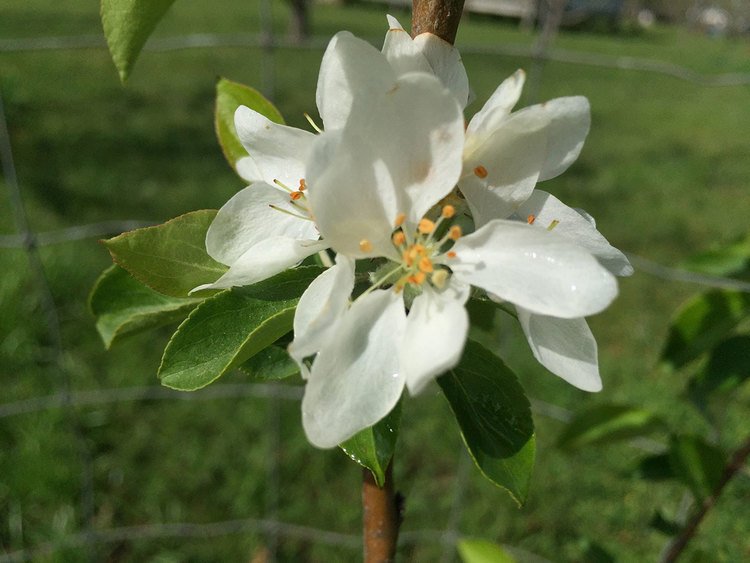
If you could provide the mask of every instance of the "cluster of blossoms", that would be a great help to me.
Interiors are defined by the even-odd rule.
[[[456,48],[436,36],[424,33],[413,39],[391,17],[382,52],[345,31],[335,35],[324,54],[315,96],[323,127],[317,134],[273,123],[255,111],[241,106],[235,116],[237,134],[251,156],[238,161],[238,172],[251,184],[222,207],[206,235],[207,253],[230,268],[217,282],[195,289],[226,288],[259,282],[319,252],[330,267],[313,281],[300,300],[294,321],[294,339],[289,349],[307,383],[302,405],[304,429],[313,445],[330,448],[379,421],[393,409],[406,386],[411,394],[419,393],[428,382],[458,364],[470,325],[465,305],[473,291],[514,307],[533,354],[541,364],[576,387],[590,391],[600,390],[596,344],[584,317],[601,311],[617,296],[616,276],[633,272],[626,258],[597,231],[592,217],[535,188],[538,182],[558,176],[577,158],[589,129],[590,109],[585,97],[560,98],[512,113],[523,88],[524,72],[518,71],[502,83],[466,126],[463,111],[471,96],[467,76]]]

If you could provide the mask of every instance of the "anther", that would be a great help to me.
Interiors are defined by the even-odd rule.
[[[406,217],[407,216],[403,213],[399,213],[396,217],[395,222],[395,227],[399,227],[402,226],[405,221]]]
[[[441,289],[444,287],[449,275],[449,271],[444,269],[441,269],[434,271],[430,278],[433,285],[439,289]]]
[[[450,205],[445,205],[442,209],[442,217],[447,218],[452,218],[455,214],[455,210],[454,206]]]
[[[434,269],[432,261],[428,257],[424,256],[419,262],[419,270],[422,272],[429,273],[433,271]]]
[[[527,223],[531,225],[532,224],[535,222],[536,218],[537,217],[533,214],[529,214],[526,219]]]
[[[303,193],[300,191],[297,191],[290,193],[290,199],[294,201],[298,200],[303,197]]]
[[[373,248],[372,244],[369,240],[365,239],[362,239],[359,243],[359,247],[362,252],[371,252]]]
[[[301,178],[299,182],[299,188],[298,188],[300,192],[305,190],[307,188],[305,179],[303,178]]]
[[[424,282],[426,278],[426,274],[420,271],[408,277],[407,280],[408,282],[416,285],[420,285]]]
[[[462,235],[462,231],[461,227],[457,225],[454,225],[450,228],[449,233],[449,238],[455,241],[459,239]]]
[[[419,221],[418,227],[418,231],[422,234],[429,234],[433,232],[435,228],[435,224],[431,219],[424,218]]]
[[[487,169],[484,166],[480,165],[476,167],[475,167],[473,171],[476,176],[483,179],[487,177],[488,173]]]
[[[455,258],[457,255],[455,251],[450,251],[448,252],[447,253],[447,257],[450,258]]]
[[[392,242],[398,247],[399,247],[404,244],[406,239],[405,235],[402,231],[398,231],[392,235]]]
[[[552,231],[560,222],[560,221],[556,219],[554,220],[553,220],[547,228],[548,231]]]

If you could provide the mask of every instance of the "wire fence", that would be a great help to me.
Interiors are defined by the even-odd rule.
[[[26,255],[44,315],[52,352],[50,359],[59,377],[53,384],[58,390],[51,394],[0,404],[0,419],[62,409],[70,432],[75,441],[82,469],[80,480],[80,508],[84,525],[79,532],[23,549],[0,554],[0,562],[15,563],[48,557],[65,548],[82,548],[93,558],[95,546],[120,542],[135,542],[166,538],[208,538],[257,532],[265,537],[269,561],[275,560],[280,541],[287,539],[303,540],[350,550],[353,554],[363,545],[361,536],[279,521],[278,510],[281,489],[277,453],[281,447],[280,426],[280,401],[300,401],[302,394],[301,388],[265,383],[220,384],[192,393],[183,393],[156,386],[102,389],[86,391],[73,391],[70,370],[65,364],[58,311],[38,248],[106,236],[153,224],[142,220],[108,221],[37,233],[29,225],[15,166],[2,95],[0,90],[0,156],[16,233],[0,235],[0,248],[22,250]],[[244,397],[264,398],[269,401],[267,424],[270,436],[265,474],[267,487],[264,517],[202,523],[160,523],[105,529],[93,525],[94,503],[93,459],[79,417],[79,409],[90,406],[115,404],[130,401],[208,401]],[[503,55],[625,70],[657,73],[704,86],[720,87],[750,84],[750,73],[703,75],[688,68],[657,60],[567,51],[550,47],[510,45],[496,46],[462,45],[462,53]],[[274,49],[324,49],[328,38],[314,37],[301,44],[289,42],[267,33],[249,34],[197,34],[149,40],[145,50],[158,52],[223,47],[260,47],[271,61]],[[463,448],[458,454],[448,521],[445,529],[429,529],[401,532],[399,539],[400,546],[427,542],[444,545],[442,561],[452,561],[461,531],[459,526],[471,464]],[[700,274],[662,265],[638,256],[628,255],[636,270],[671,281],[750,292],[750,283]],[[73,37],[55,37],[0,40],[0,53],[54,50],[103,49],[107,47],[101,36],[84,35]],[[569,411],[542,401],[532,400],[532,408],[536,415],[568,422],[574,414]],[[665,445],[654,440],[638,439],[631,442],[632,447],[652,453],[664,452]],[[273,64],[264,64],[262,82],[266,96],[274,98]],[[505,546],[509,552],[531,562],[546,560],[512,546]],[[262,20],[270,17],[268,10],[270,0],[261,4]]]

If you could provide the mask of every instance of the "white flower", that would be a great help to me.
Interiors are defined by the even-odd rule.
[[[235,125],[238,137],[250,155],[238,161],[237,168],[241,176],[253,184],[238,193],[222,207],[206,235],[207,254],[219,262],[229,266],[229,270],[214,283],[201,285],[193,290],[228,288],[256,283],[295,265],[308,256],[327,247],[327,243],[318,240],[319,235],[312,220],[312,209],[306,193],[306,168],[316,134],[273,122],[254,110],[242,106],[235,112]],[[345,127],[349,115],[357,104],[367,105],[372,98],[398,87],[398,76],[381,52],[345,31],[333,36],[323,57],[316,95],[317,106],[326,131],[334,131]]]
[[[418,393],[432,378],[456,365],[461,355],[469,326],[465,305],[472,284],[535,314],[573,320],[603,310],[617,294],[616,280],[587,249],[555,233],[520,221],[492,220],[472,234],[463,236],[452,205],[445,205],[425,217],[453,188],[461,173],[464,135],[461,109],[451,92],[443,88],[435,77],[422,73],[408,73],[398,77],[398,86],[385,94],[370,96],[366,111],[351,111],[344,130],[325,133],[316,140],[308,168],[309,196],[320,233],[338,254],[337,264],[312,284],[299,303],[291,353],[298,361],[315,353],[303,401],[303,425],[312,444],[330,448],[381,419],[392,409],[406,386],[412,394]],[[390,262],[376,273],[372,285],[347,307],[354,282],[353,259],[386,258]]]

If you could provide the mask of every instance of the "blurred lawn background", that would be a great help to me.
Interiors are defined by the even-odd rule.
[[[297,402],[237,397],[187,402],[175,400],[127,401],[76,408],[80,436],[76,438],[65,410],[57,408],[0,418],[0,544],[7,554],[58,540],[83,529],[89,508],[93,529],[180,522],[204,523],[273,515],[285,522],[349,534],[360,533],[360,471],[339,451],[316,451],[304,440]],[[126,87],[122,87],[105,48],[0,52],[0,84],[20,186],[33,231],[46,231],[106,220],[161,221],[198,208],[218,208],[243,185],[224,161],[212,130],[214,87],[218,75],[261,88],[262,65],[274,65],[275,102],[292,126],[307,127],[302,112],[315,113],[315,85],[322,49],[278,49],[269,60],[254,46],[143,53]],[[595,215],[600,229],[617,248],[667,265],[747,233],[750,214],[750,85],[709,87],[654,73],[546,62],[540,82],[539,100],[576,93],[588,96],[593,110],[592,130],[580,159],[566,174],[540,187]],[[566,454],[553,446],[562,424],[537,413],[539,451],[529,502],[522,510],[471,467],[461,489],[467,461],[447,404],[434,385],[418,398],[406,401],[395,470],[398,487],[406,497],[405,530],[443,530],[453,522],[461,534],[506,543],[555,561],[595,561],[592,546],[600,546],[621,561],[655,560],[668,538],[647,525],[655,510],[676,511],[683,497],[679,485],[643,482],[632,474],[639,451],[625,443]],[[73,392],[157,385],[155,373],[169,331],[132,338],[106,353],[86,307],[86,295],[100,272],[111,263],[106,250],[92,239],[43,247],[41,255],[61,324],[64,354],[58,358],[24,249],[0,248],[0,321],[3,404],[54,394],[70,381]],[[515,328],[499,323],[495,336],[531,397],[571,410],[601,402],[624,402],[652,409],[685,432],[705,430],[705,423],[684,402],[684,375],[656,366],[670,314],[699,287],[662,280],[639,272],[622,282],[619,301],[590,322],[599,343],[604,392],[592,396],[574,389],[537,366]],[[654,58],[706,74],[750,72],[750,40],[713,39],[679,28],[656,28],[640,33],[561,32],[554,45],[574,52]],[[262,533],[244,532],[212,537],[160,537],[97,543],[91,548],[67,547],[33,558],[42,561],[248,561],[269,543]],[[458,39],[477,100],[466,112],[475,113],[501,80],[518,68],[532,66],[529,58],[492,54],[468,54],[468,47],[531,46],[535,37],[513,22],[474,16],[463,20]],[[92,1],[5,0],[0,19],[0,39],[101,35],[97,4]],[[730,485],[690,546],[693,553],[710,553],[712,562],[750,560],[750,480],[745,472]],[[179,0],[156,30],[155,38],[198,33],[255,33],[260,29],[258,0]],[[325,37],[345,28],[380,45],[386,28],[384,6],[313,6],[313,34]],[[302,539],[282,539],[277,556],[284,561],[346,561],[358,558],[358,550]],[[750,393],[747,386],[723,411],[721,446],[731,451],[747,428]],[[403,561],[437,561],[446,551],[433,535],[400,548]],[[0,234],[16,233],[5,184],[0,192]],[[283,37],[288,20],[287,3],[273,1],[274,32]],[[93,497],[81,503],[81,483],[91,477]],[[223,383],[244,383],[242,374],[232,374]],[[408,13],[392,12],[407,26]]]

